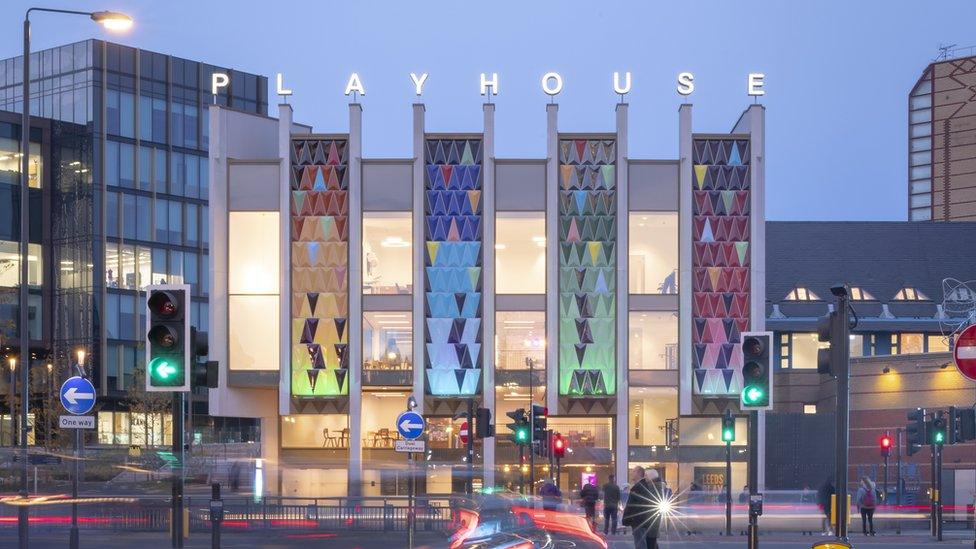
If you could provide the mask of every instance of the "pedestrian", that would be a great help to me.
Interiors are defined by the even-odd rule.
[[[540,489],[540,495],[542,498],[544,510],[556,510],[561,499],[561,492],[556,484],[552,480],[547,480]]]
[[[234,461],[231,467],[230,474],[230,479],[231,489],[233,492],[237,492],[239,488],[240,482],[240,471],[241,467],[239,461]]]
[[[862,520],[862,531],[864,535],[876,536],[876,534],[873,523],[873,517],[878,501],[878,493],[875,483],[867,477],[863,477],[856,495],[856,503],[859,508]]]
[[[596,530],[595,513],[596,504],[599,499],[599,491],[596,486],[589,481],[581,488],[580,493],[581,504],[584,508],[586,519]]]
[[[742,490],[739,495],[738,499],[738,503],[745,504],[749,502],[749,489],[748,485],[744,485]]]
[[[618,508],[620,503],[621,495],[619,486],[615,482],[615,475],[609,474],[608,481],[603,487],[603,495],[604,507],[603,511],[604,519],[604,535],[610,534],[617,535],[617,528]]]
[[[626,506],[623,513],[622,524],[631,528],[634,540],[635,549],[658,549],[657,540],[660,530],[661,523],[665,510],[661,505],[666,489],[660,479],[657,471],[652,469],[647,471],[641,466],[635,466],[632,472],[632,484]]]
[[[817,498],[818,506],[824,514],[822,521],[822,535],[828,536],[833,535],[831,520],[831,501],[832,497],[835,493],[835,489],[832,483],[832,479],[828,478],[818,491]]]

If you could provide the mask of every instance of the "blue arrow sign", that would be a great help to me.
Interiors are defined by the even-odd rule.
[[[96,399],[96,392],[94,387],[91,382],[84,378],[76,376],[67,379],[61,387],[60,392],[60,400],[65,410],[74,415],[84,415],[91,411],[94,406]]]
[[[425,429],[425,422],[423,417],[418,413],[411,411],[405,411],[400,414],[396,421],[396,426],[399,433],[405,440],[414,440],[420,437],[423,433]]]

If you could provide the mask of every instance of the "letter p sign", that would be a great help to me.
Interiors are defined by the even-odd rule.
[[[230,80],[228,75],[224,73],[212,73],[212,85],[211,87],[212,95],[217,95],[220,88],[223,88],[229,85]]]

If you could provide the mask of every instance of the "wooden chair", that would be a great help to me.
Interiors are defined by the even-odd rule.
[[[324,440],[323,443],[323,447],[327,447],[331,445],[332,447],[336,446],[337,437],[330,435],[329,428],[323,428],[323,436]]]
[[[340,447],[346,448],[349,444],[350,432],[350,428],[345,428],[340,431]]]

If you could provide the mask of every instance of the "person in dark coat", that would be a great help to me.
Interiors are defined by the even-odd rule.
[[[822,535],[833,535],[831,520],[831,498],[835,493],[835,489],[832,483],[832,479],[828,478],[818,491],[817,496],[818,507],[824,512],[823,525],[823,530]]]
[[[597,502],[599,499],[599,490],[594,484],[587,482],[580,491],[580,497],[582,505],[584,508],[587,521],[596,529],[595,515],[596,511],[595,510]]]
[[[643,467],[637,466],[633,469],[632,478],[633,482],[621,522],[632,529],[636,549],[658,549],[657,540],[659,536],[661,523],[664,513],[661,503],[666,493],[666,489],[656,470],[645,471]]]
[[[620,488],[615,482],[615,475],[611,474],[608,478],[608,482],[603,486],[603,495],[604,507],[603,511],[604,519],[604,535],[610,534],[616,535],[617,531],[618,507],[621,499]]]

